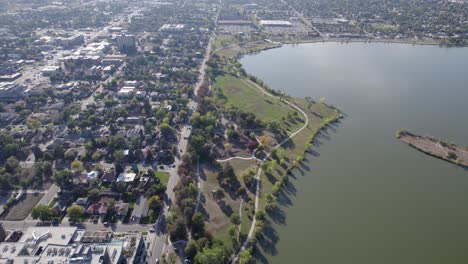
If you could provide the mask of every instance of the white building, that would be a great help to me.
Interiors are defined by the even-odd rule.
[[[136,92],[136,88],[131,86],[124,86],[117,92],[116,96],[120,98],[128,98],[132,97],[135,93]]]
[[[110,43],[106,42],[107,41],[104,41],[100,42],[92,43],[86,46],[78,49],[72,54],[58,60],[65,62],[77,62],[88,61],[92,62],[97,63],[103,58],[110,48]]]
[[[261,26],[270,27],[292,27],[292,23],[288,21],[284,20],[260,20],[260,24]]]
[[[185,25],[181,24],[164,24],[160,29],[161,32],[174,33],[176,33],[183,32],[185,28]]]
[[[31,227],[27,229],[18,242],[8,242],[0,243],[0,263],[36,263],[40,264],[59,263],[80,264],[85,263],[94,264],[92,263],[111,264],[118,264],[122,262],[124,258],[125,241],[113,241],[110,243],[103,242],[89,243],[82,243],[81,239],[87,232],[82,230],[77,230],[77,227]],[[135,251],[139,250],[142,255],[141,246],[141,240],[135,239],[136,244],[131,248]],[[132,256],[129,260],[134,263],[135,256]]]
[[[136,174],[131,172],[130,173],[124,172],[122,173],[120,173],[116,181],[119,182],[125,182],[123,183],[133,182],[135,180]]]

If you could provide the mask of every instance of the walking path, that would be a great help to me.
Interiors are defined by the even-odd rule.
[[[232,263],[237,263],[239,255],[239,253],[247,248],[248,244],[254,233],[255,229],[256,222],[255,215],[257,214],[259,201],[260,187],[260,179],[262,171],[261,165],[260,165],[255,178],[256,182],[254,217],[251,225],[249,231],[248,235],[242,246],[241,250],[237,253],[233,259]],[[299,107],[293,103],[287,101],[283,101],[288,105],[298,111],[304,116],[305,120],[304,125],[296,131],[292,133],[284,140],[272,148],[276,149],[280,147],[295,136],[306,128],[309,124],[309,119],[306,113]],[[270,97],[276,98],[276,96],[270,93],[263,88],[257,84],[249,80],[248,81],[242,80],[247,84],[252,84],[262,92],[266,95]],[[219,162],[223,162],[235,159],[256,159],[254,156],[250,157],[252,158],[234,157],[229,158],[221,160],[216,160]],[[261,164],[272,154],[269,152],[264,160],[259,160]],[[242,199],[240,207],[241,205],[240,212],[241,212],[243,201]]]

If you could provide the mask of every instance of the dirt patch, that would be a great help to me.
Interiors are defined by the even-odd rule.
[[[43,193],[28,193],[24,195],[22,199],[13,205],[6,211],[3,217],[2,215],[2,220],[12,221],[16,221],[23,220],[28,216],[37,203],[41,200],[44,195]]]

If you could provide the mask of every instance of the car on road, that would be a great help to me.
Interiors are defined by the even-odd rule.
[[[152,226],[149,230],[149,232],[154,233],[155,231],[155,230]]]
[[[158,259],[157,257],[155,263],[158,264],[160,263],[159,257]]]

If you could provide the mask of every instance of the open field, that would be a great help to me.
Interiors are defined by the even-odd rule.
[[[225,241],[228,245],[232,245],[228,233],[228,229],[232,224],[229,217],[233,214],[239,214],[239,210],[241,205],[242,196],[232,191],[222,188],[217,178],[218,173],[222,169],[221,165],[202,164],[201,167],[202,174],[200,177],[202,181],[202,186],[204,207],[208,220],[206,224],[207,230],[213,234],[219,239]],[[235,168],[235,173],[243,187],[243,183],[240,176],[245,169],[255,166],[255,161],[250,161],[237,160],[229,163]],[[242,213],[241,220],[241,233],[247,234],[251,221],[247,216],[247,214]],[[221,188],[225,192],[225,196],[221,201],[217,201],[213,196],[213,191]],[[248,193],[250,200],[254,197],[252,193]],[[224,166],[227,164],[221,164]]]
[[[236,57],[245,54],[247,54],[261,51],[262,50],[278,47],[280,45],[273,43],[267,42],[263,40],[256,40],[258,41],[253,41],[238,43],[233,43],[229,45],[224,48],[218,49],[216,52],[216,54],[222,57]],[[219,40],[220,43],[224,40]]]
[[[214,50],[225,48],[234,43],[237,41],[236,38],[230,35],[218,35],[215,39],[213,43],[213,46]]]
[[[22,199],[18,202],[15,205],[11,206],[5,216],[2,217],[2,220],[12,221],[16,221],[23,220],[29,215],[31,211],[37,203],[41,200],[44,195],[43,193],[26,193]]]
[[[226,99],[227,104],[233,105],[242,111],[247,112],[254,113],[256,117],[265,122],[271,122],[273,121],[280,122],[288,117],[288,112],[291,116],[296,111],[278,99],[264,96],[261,91],[260,91],[251,84],[247,82],[243,79],[228,75],[224,75],[216,78],[216,81],[213,86],[213,89],[218,89]]]

